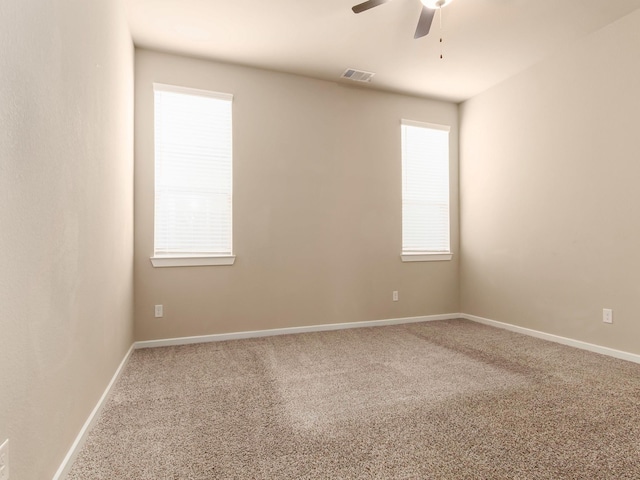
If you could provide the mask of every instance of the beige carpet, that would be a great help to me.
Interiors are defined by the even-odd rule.
[[[69,475],[70,480],[113,479],[618,479],[640,479],[640,365],[634,364],[462,320],[315,333],[135,351]]]

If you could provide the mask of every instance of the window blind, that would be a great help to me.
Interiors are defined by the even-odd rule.
[[[449,127],[403,120],[401,124],[402,148],[402,249],[404,254],[431,253],[444,253],[450,251],[449,168]]]
[[[155,128],[155,195],[154,256],[223,256],[232,255],[232,95],[159,84],[154,84]]]

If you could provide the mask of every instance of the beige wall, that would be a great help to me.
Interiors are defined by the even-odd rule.
[[[136,339],[143,340],[264,329],[393,318],[455,312],[458,308],[457,148],[457,107],[452,104],[360,89],[319,80],[168,55],[136,49],[136,111],[135,238]],[[149,259],[153,251],[153,81],[234,94],[234,247],[237,258],[235,266],[152,268]],[[453,262],[400,263],[401,239],[400,118],[451,125],[451,175]],[[165,317],[155,320],[153,304],[164,304]],[[400,302],[392,302],[392,290],[399,290]]]
[[[133,48],[118,0],[1,0],[0,5],[0,254],[0,443],[9,437],[11,480],[40,480],[52,477],[132,342],[133,236]]]
[[[640,10],[562,50],[544,62],[461,105],[461,234],[462,240],[461,307],[464,312],[635,353],[640,353],[640,222],[637,211],[640,200]],[[614,325],[602,324],[602,308],[614,309]]]

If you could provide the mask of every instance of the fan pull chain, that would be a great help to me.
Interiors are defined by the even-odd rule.
[[[440,59],[443,59],[443,47],[442,28],[442,7],[441,7],[437,10],[439,10],[438,15],[439,13],[439,19],[440,37],[440,41],[439,39],[440,47]]]

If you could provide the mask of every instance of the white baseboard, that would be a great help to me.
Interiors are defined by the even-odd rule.
[[[630,353],[577,340],[522,327],[485,318],[468,314],[459,314],[459,318],[462,318],[483,324],[508,330],[565,345],[593,352],[636,363],[640,363],[640,355]]]
[[[565,345],[602,354],[640,364],[640,355],[630,353],[569,338],[543,332],[464,313],[446,314],[368,321],[283,328],[198,336],[184,337],[134,342],[134,348],[136,349],[183,345],[212,342],[302,333],[393,325],[452,319],[461,318],[491,326],[508,330]]]
[[[282,328],[252,331],[176,338],[135,342],[134,347],[138,349],[212,342],[253,338],[302,333],[348,329],[424,322],[460,318],[460,314],[442,314],[440,315],[435,315],[368,321],[333,324],[326,324],[310,326]]]
[[[116,382],[129,358],[134,349],[134,344],[132,344],[117,369],[98,402],[91,413],[77,436],[52,480],[63,480],[66,476],[71,468],[76,457],[85,442],[89,432],[96,421],[100,412],[104,406],[111,390],[113,386]]]

